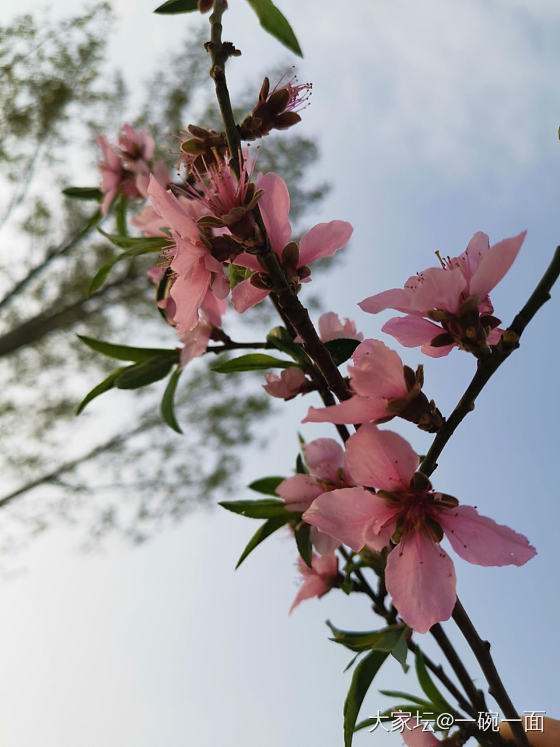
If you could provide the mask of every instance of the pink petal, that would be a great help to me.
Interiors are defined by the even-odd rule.
[[[344,457],[344,452],[342,448],[335,440],[328,438],[320,438],[303,445],[303,450],[307,466],[312,476],[318,480],[330,482],[336,482],[338,479],[338,471],[343,467]]]
[[[489,238],[484,232],[476,232],[469,242],[466,250],[459,256],[451,260],[451,265],[455,267],[459,267],[469,284],[481,261],[488,251],[489,247]]]
[[[389,492],[394,491],[400,491],[408,489],[410,481],[419,464],[419,458],[406,440],[394,432],[378,430],[375,425],[365,424],[346,442],[346,465],[352,477],[357,483]]]
[[[226,300],[217,297],[210,289],[207,293],[201,306],[201,310],[204,316],[211,325],[218,327],[220,327],[222,322],[222,317],[227,310],[228,304]]]
[[[413,292],[413,311],[423,316],[431,309],[438,309],[456,313],[462,298],[462,294],[467,286],[466,279],[459,268],[448,269],[438,268],[429,268],[419,274],[419,281]]]
[[[265,299],[269,295],[270,291],[258,288],[252,284],[249,278],[235,285],[232,291],[232,302],[234,307],[237,312],[242,313]]]
[[[321,223],[316,225],[302,237],[300,243],[298,267],[307,265],[318,259],[331,256],[337,251],[345,246],[348,242],[353,231],[352,227],[348,222],[337,220],[326,223]]]
[[[424,731],[425,725],[423,722],[417,723],[416,717],[405,720],[405,727],[401,734],[404,742],[407,747],[433,747],[441,742],[435,737],[434,733],[428,730]]]
[[[258,271],[262,271],[262,266],[256,256],[245,252],[243,252],[235,258],[234,264],[238,266],[244,267],[253,270]]]
[[[438,513],[437,520],[443,528],[450,543],[455,551],[464,559],[471,563],[486,566],[522,565],[536,555],[536,551],[525,536],[516,532],[505,525],[500,525],[488,517],[480,516],[474,507],[468,506],[459,506],[451,510],[443,510]]]
[[[358,552],[364,547],[366,534],[370,528],[383,525],[387,519],[387,504],[378,496],[360,487],[339,489],[324,493],[314,500],[311,506],[303,515],[303,520]]]
[[[456,578],[453,563],[440,546],[420,531],[414,531],[404,535],[400,542],[389,554],[386,569],[386,586],[400,615],[407,624],[419,633],[425,633],[437,622],[449,619],[456,601]]]
[[[104,135],[99,135],[95,138],[97,143],[101,149],[104,157],[106,166],[113,171],[120,171],[122,162],[120,157],[115,152],[112,148],[106,136]]]
[[[318,553],[322,556],[330,555],[336,550],[340,543],[337,539],[333,538],[317,529],[316,527],[311,527],[310,538],[313,546]]]
[[[337,314],[333,312],[326,312],[320,316],[318,321],[319,335],[322,342],[326,342],[338,338],[363,340],[363,334],[357,332],[355,322],[346,318],[343,324]]]
[[[292,399],[299,393],[303,385],[307,384],[307,380],[302,370],[296,367],[292,367],[282,371],[280,377],[272,373],[265,375],[266,384],[262,386],[269,395],[286,400]]]
[[[305,579],[289,610],[290,614],[302,601],[315,597],[319,597],[328,591],[331,587],[324,579],[317,575],[313,576],[310,576]]]
[[[504,330],[498,327],[491,330],[487,338],[488,345],[497,345],[499,342],[504,331]]]
[[[400,344],[406,347],[414,347],[429,343],[437,336],[444,332],[442,327],[422,318],[410,315],[403,317],[395,317],[387,321],[382,328],[382,331],[393,336]]]
[[[336,405],[329,406],[324,408],[318,408],[310,407],[305,419],[301,422],[328,422],[338,424],[356,424],[369,422],[387,417],[387,400],[383,398],[376,399],[360,397],[356,395]]]
[[[111,189],[106,193],[102,202],[101,208],[103,216],[107,215],[111,204],[113,200],[117,193],[117,186]]]
[[[407,393],[407,388],[404,377],[403,365],[399,355],[380,341],[370,339],[363,342],[357,347],[353,355],[354,366],[349,367],[352,388],[358,395],[377,399],[381,397],[388,398],[405,397]]]
[[[188,264],[188,272],[184,275],[178,275],[171,288],[170,295],[175,304],[176,308],[173,316],[174,322],[180,335],[194,328],[198,322],[198,312],[208,290],[210,279],[210,274],[199,260]],[[170,267],[175,270],[174,264],[177,259],[180,267],[185,258],[178,254]],[[186,246],[189,242],[183,242]]]
[[[199,233],[198,228],[183,206],[173,194],[170,190],[165,190],[154,176],[150,174],[150,178],[147,192],[156,211],[164,220],[167,226],[185,239],[189,239],[194,242],[198,241],[199,237]]]
[[[259,198],[258,205],[260,209],[272,249],[279,255],[286,244],[291,240],[291,228],[289,220],[290,198],[286,184],[283,179],[274,173],[270,172],[259,177],[257,181],[257,190],[264,190],[264,194]]]
[[[193,329],[184,333],[181,338],[184,347],[180,350],[180,363],[182,367],[186,366],[188,362],[196,357],[199,357],[205,353],[212,329],[212,326],[204,322],[199,322]]]
[[[447,346],[440,346],[436,347],[426,344],[421,346],[421,352],[433,358],[437,358],[447,356],[455,346],[455,343],[452,344]]]
[[[515,237],[511,238],[505,239],[491,247],[481,261],[476,272],[473,276],[470,282],[470,295],[478,295],[482,300],[486,297],[491,289],[494,288],[507,272],[513,263],[524,240],[526,235],[526,230]]]
[[[370,313],[378,313],[386,309],[394,309],[406,313],[412,312],[414,308],[411,291],[404,289],[391,289],[369,297],[358,304],[363,311]]]
[[[322,557],[313,556],[312,561],[312,569],[316,571],[319,575],[325,579],[330,579],[337,576],[338,570],[338,561],[335,555],[331,554],[332,555],[325,555]]]
[[[287,508],[292,511],[304,511],[308,509],[315,498],[316,498],[324,492],[324,488],[310,475],[297,474],[281,482],[276,489],[276,493],[285,501]]]

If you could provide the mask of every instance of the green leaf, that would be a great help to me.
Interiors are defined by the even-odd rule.
[[[379,692],[384,695],[390,697],[403,698],[409,700],[411,703],[422,706],[424,708],[432,707],[432,704],[430,702],[411,694],[402,691],[388,690],[380,690]]]
[[[271,476],[256,480],[249,484],[248,487],[256,492],[264,494],[277,496],[276,489],[281,482],[286,478],[283,477]]]
[[[173,360],[168,356],[156,356],[127,368],[115,379],[115,387],[122,389],[134,389],[142,387],[164,378],[169,372],[173,364]]]
[[[218,361],[215,365],[211,366],[211,370],[220,373],[231,373],[244,371],[261,370],[265,370],[271,368],[287,368],[297,365],[290,361],[283,360],[264,354],[254,353],[252,354],[244,355],[234,359]]]
[[[421,650],[418,648],[416,652],[416,672],[420,686],[433,705],[442,709],[446,712],[453,713],[455,712],[452,706],[447,702],[434,683],[427,670]]]
[[[237,569],[250,553],[262,542],[269,536],[289,521],[289,519],[283,516],[277,516],[266,521],[255,533],[245,548],[238,561],[235,569]]]
[[[172,363],[178,361],[179,355],[178,350],[169,349],[132,347],[130,346],[120,345],[98,340],[82,335],[77,335],[79,339],[92,349],[109,357],[120,360],[128,361],[132,361],[137,363],[149,360],[155,357],[167,357]]]
[[[375,676],[387,657],[389,653],[381,651],[371,651],[367,656],[363,658],[355,668],[352,680],[344,706],[344,743],[345,747],[351,747],[353,736],[358,714],[364,698]]]
[[[111,389],[115,386],[115,379],[124,371],[130,367],[122,367],[112,372],[106,379],[105,379],[97,385],[85,396],[76,409],[76,415],[80,414],[89,402],[103,393]]]
[[[303,349],[299,344],[295,343],[286,328],[281,326],[277,326],[270,331],[267,336],[267,341],[279,350],[288,354],[300,365],[307,366],[310,362],[308,357]]]
[[[183,434],[182,430],[177,422],[174,410],[174,397],[179,378],[182,372],[182,367],[178,366],[172,374],[167,385],[161,401],[160,410],[163,419],[165,423],[178,433]]]
[[[198,5],[197,0],[168,0],[152,12],[160,14],[176,14],[190,12],[198,10]]]
[[[128,230],[126,218],[128,201],[126,195],[121,195],[116,205],[115,212],[116,227],[119,236],[124,237],[128,235]]]
[[[363,651],[373,649],[383,651],[389,653],[398,645],[404,629],[402,625],[393,625],[377,631],[346,631],[338,629],[328,620],[327,624],[331,630],[334,636],[331,640],[342,645],[354,651]]]
[[[292,28],[287,20],[277,7],[273,4],[271,0],[248,0],[249,5],[252,7],[257,16],[262,27],[279,41],[296,54],[301,57],[303,56],[300,46]]]
[[[62,190],[62,194],[70,198],[84,200],[92,200],[100,202],[103,197],[103,193],[98,188],[80,187],[68,187]]]
[[[158,236],[154,237],[132,237],[119,234],[110,234],[99,228],[97,230],[107,239],[113,244],[123,249],[136,249],[140,247],[143,249],[152,249],[152,251],[156,251],[173,242],[171,238]],[[129,256],[136,256],[132,254]]]
[[[232,501],[225,501],[218,503],[224,508],[235,513],[249,518],[264,519],[283,517],[287,521],[300,518],[302,512],[289,512],[283,500],[265,499],[253,501],[248,500]]]
[[[343,671],[344,672],[348,671],[355,663],[356,661],[359,657],[362,652],[359,652],[354,655],[350,661],[346,666]]]
[[[310,535],[311,526],[305,522],[301,521],[296,527],[294,533],[297,547],[300,555],[308,567],[312,568],[312,547]]]
[[[336,365],[339,366],[350,358],[354,352],[356,348],[360,343],[360,341],[353,339],[341,338],[328,341],[329,342],[324,343]]]
[[[405,628],[402,632],[401,636],[391,651],[391,655],[400,663],[405,673],[407,672],[409,668],[406,662],[407,657],[408,653],[407,638],[407,632]]]
[[[152,238],[140,239],[126,239],[129,241],[133,240],[141,242],[112,258],[102,265],[97,272],[90,283],[88,290],[88,295],[91,295],[103,285],[114,265],[119,262],[138,256],[145,254],[159,252],[163,246],[169,245],[168,241],[164,244],[161,243],[163,239],[156,237],[156,242],[152,244]]]
[[[251,276],[252,272],[250,269],[246,268],[230,263],[228,267],[228,279],[230,284],[230,288],[232,291],[234,287],[246,279]]]
[[[296,460],[296,474],[309,474],[309,471],[306,466],[303,460],[302,454],[298,453]]]

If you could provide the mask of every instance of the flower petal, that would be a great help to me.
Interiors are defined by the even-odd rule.
[[[269,295],[270,291],[258,288],[252,284],[249,278],[237,284],[233,289],[231,295],[233,306],[237,312],[242,313],[251,308],[263,300]]]
[[[429,343],[433,339],[444,331],[442,327],[422,318],[409,315],[404,317],[395,317],[387,321],[382,328],[382,331],[393,336],[400,344],[406,347],[414,347]]]
[[[455,342],[453,344],[445,346],[440,346],[436,347],[426,344],[421,346],[421,352],[433,358],[437,358],[442,357],[448,355],[455,346]]]
[[[376,399],[360,397],[356,395],[338,404],[322,408],[318,408],[310,407],[306,416],[302,422],[328,422],[338,424],[354,424],[365,423],[387,417],[387,400],[383,398]]]
[[[281,482],[276,489],[276,493],[284,500],[288,509],[292,511],[304,511],[309,508],[314,499],[323,493],[324,489],[314,478],[309,475],[297,474]]]
[[[318,259],[331,256],[337,251],[342,248],[348,243],[353,231],[353,227],[347,221],[335,220],[330,222],[317,224],[306,233],[302,238],[300,242],[298,267],[307,265]]]
[[[392,309],[409,314],[414,308],[411,291],[407,288],[402,289],[392,289],[376,294],[365,299],[358,304],[363,311],[375,314],[387,309]]]
[[[336,482],[338,478],[338,471],[343,467],[344,457],[344,452],[342,448],[334,439],[326,438],[320,438],[303,445],[303,450],[305,457],[306,463],[312,476],[318,480],[322,480],[330,482]]]
[[[428,268],[419,275],[419,281],[412,292],[413,296],[414,311],[423,317],[430,309],[438,309],[456,313],[460,304],[462,294],[467,286],[466,279],[459,268]]]
[[[494,288],[507,272],[514,261],[525,238],[527,232],[525,231],[514,237],[505,239],[491,247],[482,259],[475,274],[473,276],[470,282],[470,295],[477,295],[482,299],[486,297],[491,289]]]
[[[438,514],[437,521],[441,524],[452,547],[461,557],[471,563],[486,566],[522,565],[536,555],[536,551],[525,536],[516,532],[505,525],[498,524],[489,517],[480,516],[474,507],[468,506],[460,506],[450,510],[443,510]]]
[[[407,393],[407,388],[404,376],[403,364],[398,354],[379,340],[369,339],[361,343],[354,352],[353,357],[354,365],[349,367],[352,388],[358,395],[376,399],[406,397]]]
[[[259,199],[258,204],[272,249],[279,255],[284,247],[289,241],[291,237],[291,228],[289,220],[290,198],[286,184],[283,179],[273,172],[269,172],[259,177],[257,181],[257,190],[263,189],[264,193]]]
[[[449,619],[456,601],[456,576],[452,561],[440,546],[420,531],[414,531],[404,535],[399,544],[388,555],[386,570],[386,586],[400,615],[407,624],[419,633],[425,633],[437,622]]]
[[[156,178],[151,174],[147,191],[153,206],[156,211],[165,221],[168,227],[177,233],[184,239],[189,239],[194,242],[199,240],[199,234],[198,227],[172,192],[163,188]]]
[[[421,722],[419,724],[415,718],[410,718],[405,720],[405,727],[401,734],[404,742],[407,747],[433,747],[436,745],[441,743],[439,739],[437,739],[434,733],[428,730],[424,731],[425,723]]]
[[[325,533],[322,532],[315,527],[311,527],[310,536],[311,542],[316,551],[322,556],[326,556],[332,554],[340,544],[338,540]]]
[[[408,489],[410,481],[419,464],[418,456],[406,440],[394,432],[378,430],[375,425],[365,424],[346,442],[346,465],[353,479],[358,483],[390,492]]]
[[[290,613],[303,601],[315,597],[319,597],[328,591],[331,587],[325,580],[318,575],[308,576],[304,581],[290,608],[289,613]]]
[[[324,493],[314,500],[311,506],[303,515],[303,520],[358,552],[365,546],[364,536],[369,526],[379,521],[384,522],[386,518],[386,504],[380,497],[360,487],[339,489]]]

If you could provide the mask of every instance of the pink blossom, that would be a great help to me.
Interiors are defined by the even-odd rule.
[[[396,433],[378,430],[374,425],[365,424],[347,441],[346,466],[355,481],[362,485],[376,488],[378,492],[374,493],[362,487],[340,489],[321,494],[303,515],[304,520],[359,552],[365,545],[378,552],[392,540],[398,543],[389,554],[385,574],[386,586],[401,617],[409,626],[422,633],[427,632],[434,623],[450,618],[456,599],[456,579],[453,563],[440,544],[444,532],[456,553],[469,562],[484,566],[522,565],[537,553],[524,536],[479,514],[473,506],[458,506],[458,501],[451,496],[433,491],[429,480],[421,473],[416,472],[419,462],[418,457],[407,442]]]
[[[303,445],[302,448],[309,474],[298,474],[286,479],[277,486],[276,493],[285,501],[287,509],[298,512],[307,510],[311,505],[314,499],[326,491],[337,488],[346,487],[353,484],[345,466],[344,450],[335,440],[328,438],[320,438]],[[313,545],[321,555],[330,554],[338,547],[339,542],[316,528],[312,526],[311,533],[311,540]]]
[[[405,347],[422,346],[422,352],[433,357],[446,356],[455,345],[480,357],[490,352],[488,346],[497,344],[503,331],[496,326],[501,322],[493,316],[493,308],[488,294],[509,270],[524,240],[526,231],[513,238],[504,239],[490,248],[487,234],[479,232],[473,236],[466,249],[460,256],[441,260],[442,266],[428,269],[407,281],[402,289],[392,289],[367,298],[359,304],[364,311],[376,313],[388,308],[403,312],[408,316],[391,318],[383,327],[383,331],[394,336]]]
[[[404,728],[401,734],[404,742],[407,747],[433,747],[442,742],[429,730],[425,730],[426,724],[414,718],[408,718],[404,720]]]
[[[122,179],[123,160],[114,151],[105,135],[98,135],[96,140],[103,153],[104,160],[99,163],[99,167],[102,177],[101,190],[104,195],[102,203],[102,214],[106,216],[110,205],[117,193],[119,185]]]
[[[421,390],[423,380],[421,366],[415,375],[411,368],[404,366],[398,354],[377,340],[370,339],[362,342],[354,352],[352,358],[354,365],[349,367],[351,389],[355,393],[352,397],[338,404],[318,409],[310,406],[307,416],[302,422],[322,422],[358,424],[375,421],[385,421],[397,415],[416,423],[423,429],[432,432],[437,431],[443,422],[441,415],[433,403],[428,400]]]
[[[170,296],[175,306],[173,321],[180,335],[193,329],[199,321],[199,312],[210,286],[217,298],[224,298],[229,290],[229,285],[224,277],[222,265],[210,253],[200,240],[198,227],[193,219],[186,201],[179,201],[170,190],[165,190],[152,175],[147,190],[155,211],[160,215],[165,224],[171,231],[175,246],[173,250],[170,266],[175,275],[170,291]]]
[[[357,332],[355,323],[346,317],[343,324],[337,314],[333,312],[326,312],[320,316],[318,321],[319,335],[322,342],[326,342],[336,339],[354,339],[359,341],[363,341],[363,334]]]
[[[298,394],[306,389],[308,382],[302,370],[297,367],[291,367],[282,371],[279,377],[273,373],[265,375],[266,383],[263,387],[268,394],[274,397],[289,400],[293,398]]]
[[[273,173],[268,173],[257,180],[257,191],[263,190],[258,203],[271,247],[278,257],[288,275],[296,282],[308,282],[310,271],[307,265],[321,258],[330,256],[346,245],[353,231],[352,227],[348,222],[337,220],[316,225],[301,238],[299,249],[291,242],[291,228],[289,220],[290,199],[286,184],[280,177]],[[255,280],[267,278],[256,256],[248,253],[244,253],[235,258],[235,264],[254,270],[257,274],[237,284],[232,292],[232,302],[237,311],[242,313],[267,297],[270,291]]]
[[[327,593],[334,586],[338,584],[338,561],[334,554],[319,557],[313,553],[312,562],[312,566],[310,569],[301,558],[298,558],[298,569],[303,579],[303,583],[290,608],[290,613],[303,601],[315,597],[320,597]]]

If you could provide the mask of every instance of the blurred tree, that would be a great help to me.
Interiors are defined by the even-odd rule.
[[[117,266],[104,287],[88,298],[86,289],[96,268],[115,251],[94,229],[99,217],[95,203],[64,199],[60,191],[66,185],[96,184],[94,133],[116,133],[125,121],[150,130],[170,168],[179,151],[174,135],[193,120],[194,102],[205,117],[216,117],[207,80],[209,63],[202,48],[206,29],[165,62],[147,84],[145,102],[137,116],[130,116],[125,82],[117,72],[109,73],[103,63],[111,18],[108,4],[95,4],[87,13],[54,23],[46,17],[21,16],[0,29],[0,123],[4,132],[0,149],[0,269],[0,413],[2,420],[0,440],[4,494],[0,501],[12,522],[5,520],[2,541],[6,548],[21,540],[21,523],[32,533],[45,529],[58,517],[88,523],[91,537],[98,538],[113,529],[138,542],[167,522],[181,518],[190,507],[208,500],[215,489],[222,494],[234,487],[241,447],[260,435],[254,424],[270,411],[270,400],[207,370],[207,361],[194,361],[183,375],[177,393],[177,415],[187,435],[181,437],[162,424],[158,410],[160,384],[133,394],[114,391],[97,401],[76,421],[73,412],[84,394],[115,366],[77,341],[74,332],[128,344],[138,342],[175,347],[176,333],[161,322],[146,273],[150,260]],[[279,169],[290,186],[294,220],[325,194],[325,185],[305,190],[305,170],[317,157],[317,147],[307,139],[283,133],[280,138],[267,137],[259,152],[260,170]],[[265,333],[262,310],[234,319],[235,335]],[[255,98],[261,83],[256,80],[254,94],[246,93],[248,103]],[[106,217],[103,228],[111,230],[112,217]],[[92,161],[84,163],[82,153],[89,153]]]

